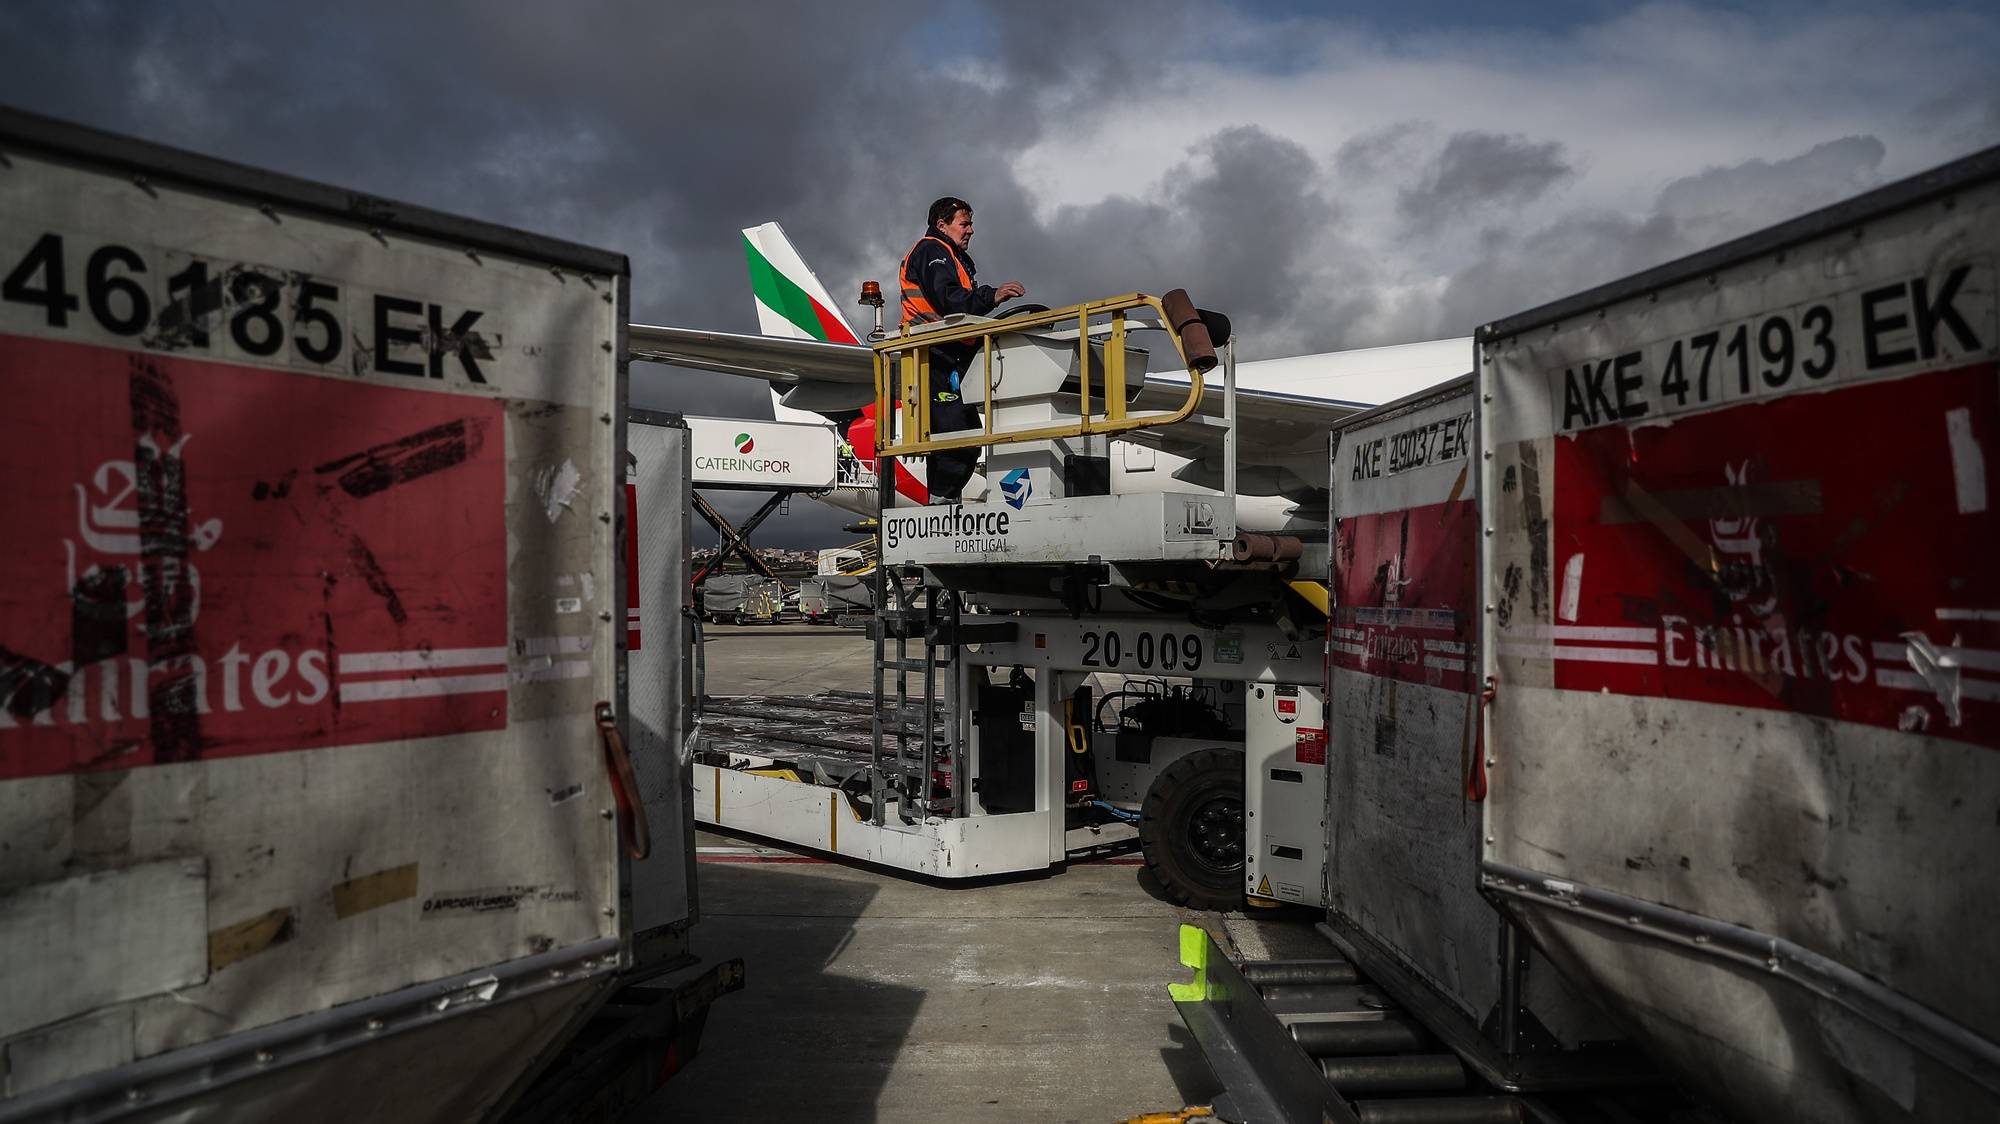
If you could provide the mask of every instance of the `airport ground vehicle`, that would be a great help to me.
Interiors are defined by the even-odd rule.
[[[1270,788],[1216,790],[1215,777],[1257,769],[1236,763],[1296,752],[1292,741],[1316,689],[1325,589],[1314,577],[1325,521],[1324,427],[1375,402],[1462,372],[1458,343],[1443,341],[1247,364],[1239,387],[1225,318],[1181,302],[1171,320],[1161,299],[1137,295],[1054,311],[1026,305],[992,318],[956,317],[885,339],[879,286],[864,285],[860,302],[877,313],[865,346],[782,231],[771,223],[743,231],[762,337],[657,325],[630,325],[633,357],[769,380],[781,415],[838,419],[858,465],[884,459],[896,486],[865,495],[843,476],[828,502],[883,518],[878,524],[882,678],[867,699],[738,698],[707,709],[695,780],[705,821],[931,873],[968,874],[1040,869],[1148,823],[1143,802],[1172,770],[1150,820],[1178,844],[1160,874],[1187,901],[1235,903],[1244,892],[1299,902],[1317,894],[1316,848],[1294,839],[1245,849],[1239,829],[1267,798],[1293,804],[1314,781],[1298,769],[1282,769]],[[988,420],[976,434],[931,435],[926,349],[949,338],[985,349],[965,392]],[[961,505],[928,509],[923,457],[940,448],[988,448]],[[1201,383],[1219,364],[1216,347],[1230,355],[1219,394]],[[1207,843],[1187,844],[1198,823]]]
[[[1234,394],[1215,340],[1182,296],[1173,305],[1190,318],[1170,326],[1166,301],[1138,296],[1036,316],[948,325],[939,331],[992,342],[992,434],[933,435],[914,411],[878,456],[921,454],[947,442],[986,444],[991,501],[942,507],[903,507],[884,489],[875,598],[877,687],[870,695],[712,700],[704,708],[694,774],[697,813],[704,821],[944,878],[1048,868],[1076,851],[1149,836],[1148,855],[1169,890],[1196,904],[1238,904],[1244,895],[1317,902],[1317,817],[1303,837],[1246,849],[1243,833],[1267,800],[1319,788],[1309,761],[1245,792],[1246,759],[1293,753],[1298,727],[1312,729],[1323,630],[1322,585],[1293,579],[1325,551],[1296,537],[1237,535],[1229,492],[1114,492],[1107,468],[1108,435],[1183,424],[1233,434]],[[1188,382],[1144,398],[1147,356],[1125,334],[1162,330]],[[1202,375],[1223,367],[1221,416],[1197,415]],[[880,343],[883,357],[919,356],[935,334]],[[926,371],[895,372],[918,402]]]
[[[1686,1090],[1734,1119],[1764,1121],[1961,1121],[2000,1115],[2000,990],[1979,964],[2000,918],[1990,887],[2000,865],[2000,701],[1993,516],[2000,355],[2000,150],[1992,150],[1776,227],[1482,328],[1474,379],[1361,416],[1336,429],[1329,466],[1335,518],[1326,823],[1329,955],[1313,964],[1230,965],[1196,936],[1185,951],[1199,978],[1175,991],[1185,1017],[1230,1085],[1229,1119],[1604,1119],[1602,1101],[1567,1116],[1560,1102],[1587,1082],[1640,1078],[1627,1057],[1594,1046],[1613,1027]]]
[[[672,525],[657,609],[625,622],[624,341],[629,269],[623,257],[20,114],[0,111],[0,446],[8,543],[0,569],[0,1050],[5,1060],[0,1119],[477,1119],[511,1109],[523,1120],[602,1110],[627,1076],[644,1088],[666,1058],[691,1051],[708,1000],[741,980],[740,961],[702,966],[692,954],[692,838],[679,746],[684,531]],[[685,492],[685,450],[663,477]]]

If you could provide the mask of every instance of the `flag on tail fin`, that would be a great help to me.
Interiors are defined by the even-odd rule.
[[[741,231],[762,334],[770,336],[855,344],[860,341],[837,309],[825,288],[801,258],[777,223],[769,223]]]

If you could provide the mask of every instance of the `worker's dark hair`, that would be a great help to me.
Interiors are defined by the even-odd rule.
[[[926,229],[935,229],[938,223],[950,223],[959,211],[972,212],[970,203],[956,197],[946,196],[938,199],[930,205]]]

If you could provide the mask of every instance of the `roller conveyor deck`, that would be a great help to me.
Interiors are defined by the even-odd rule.
[[[1212,1107],[1217,1119],[1365,1124],[1484,1124],[1489,1121],[1570,1124],[1607,1119],[1649,1124],[1713,1123],[1626,1050],[1611,1047],[1590,1057],[1524,1056],[1497,1061],[1490,1046],[1460,1040],[1448,1023],[1431,1021],[1437,1013],[1399,1001],[1410,996],[1396,979],[1378,977],[1334,941],[1324,959],[1233,963],[1200,928],[1183,928],[1182,961],[1198,970],[1194,983],[1174,987],[1175,1003],[1225,1089]]]
[[[871,728],[872,698],[863,692],[828,691],[812,695],[750,695],[705,697],[697,723],[696,752],[774,759],[824,772],[837,781],[868,767],[873,758]],[[920,730],[921,703],[913,703],[906,708],[913,736]],[[943,737],[944,717],[941,708],[932,708],[934,735]]]

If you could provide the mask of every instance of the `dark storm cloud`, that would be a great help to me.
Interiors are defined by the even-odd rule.
[[[1398,212],[1411,226],[1426,227],[1470,218],[1485,208],[1522,205],[1538,198],[1555,185],[1576,175],[1557,141],[1533,141],[1525,136],[1466,131],[1453,134],[1430,164],[1420,182],[1398,193]]]
[[[1317,191],[1319,169],[1303,147],[1253,126],[1237,126],[1195,141],[1184,161],[1168,173],[1146,199],[1114,197],[1092,205],[1061,208],[1039,229],[1030,227],[1017,252],[1045,282],[1029,281],[1035,299],[1058,304],[1110,293],[1187,287],[1198,302],[1229,312],[1249,338],[1291,317],[1314,298],[1308,278],[1314,237],[1338,219],[1334,205]]]
[[[856,282],[889,279],[934,196],[953,192],[975,202],[982,280],[1021,279],[1046,304],[1177,284],[1237,318],[1249,356],[1463,334],[1478,323],[1667,259],[1873,184],[1888,161],[1872,136],[1842,137],[1784,159],[1754,160],[1677,180],[1631,214],[1563,209],[1578,154],[1596,157],[1587,128],[1556,140],[1459,129],[1463,121],[1409,121],[1382,128],[1358,108],[1340,127],[1361,129],[1320,161],[1243,101],[1163,135],[1144,167],[1086,204],[1039,208],[1016,171],[1036,146],[1100,127],[1109,106],[1134,112],[1187,95],[1191,83],[1324,65],[1331,32],[1310,18],[1183,0],[1124,15],[1066,2],[920,3],[910,0],[754,4],[509,0],[321,5],[23,0],[0,7],[0,102],[376,194],[623,251],[633,259],[633,313],[639,320],[749,332],[757,330],[737,230],[779,220],[851,319]],[[760,383],[635,364],[634,404],[693,413],[763,416],[769,399]],[[2000,137],[2000,97],[1984,70],[1933,106],[1916,106],[1912,128],[1964,131],[1960,151]],[[845,516],[800,503],[772,541],[835,541]],[[1824,135],[1879,129],[1907,160],[1906,134],[1852,123]],[[1222,66],[1246,50],[1257,65]],[[723,506],[741,516],[755,497]],[[1913,69],[1888,58],[1885,75]]]
[[[1470,335],[1480,324],[1661,263],[1696,249],[1682,234],[1672,218],[1656,214],[1641,221],[1607,212],[1573,214],[1520,235],[1489,228],[1476,261],[1453,275],[1437,304],[1442,335]]]
[[[1335,154],[1333,165],[1342,176],[1355,181],[1364,181],[1388,174],[1400,174],[1400,170],[1412,163],[1437,131],[1435,123],[1420,121],[1403,121],[1361,134],[1343,143]]]
[[[1658,212],[1674,219],[1692,239],[1719,241],[1849,197],[1875,185],[1887,148],[1874,136],[1850,136],[1822,143],[1797,156],[1772,162],[1759,159],[1725,168],[1714,168],[1671,182],[1660,192]]]
[[[135,5],[50,4],[11,8],[0,96],[14,104],[364,190],[618,248],[633,254],[637,313],[739,329],[752,325],[736,229],[768,218],[792,219],[795,231],[823,230],[836,269],[897,229],[948,181],[1014,192],[1006,162],[1040,134],[1036,101],[1067,87],[1027,66],[1036,57],[1015,28],[1037,17],[1012,5],[994,17],[997,86],[960,76],[925,47],[928,6],[891,0],[744,6],[588,2],[559,5],[520,1],[266,9],[217,4]],[[1105,51],[1106,72],[1130,80],[1133,64]]]
[[[1598,212],[1569,213],[1519,234],[1501,225],[1486,228],[1476,261],[1453,275],[1439,303],[1439,314],[1454,332],[1469,332],[1479,324],[1669,261],[1875,187],[1885,148],[1875,137],[1846,137],[1813,146],[1797,156],[1775,161],[1755,159],[1671,181],[1659,193],[1650,214],[1641,218]]]
[[[1022,97],[1068,102],[1085,97],[1134,97],[1171,86],[1176,78],[1169,60],[1200,44],[1192,38],[1200,35],[1203,21],[1216,15],[1190,0],[1146,4],[1142,18],[1116,18],[1114,30],[1101,6],[1070,3],[999,3],[983,7],[980,14],[995,30],[986,52],[1011,95],[992,108],[1002,114]],[[937,38],[960,49],[978,46],[977,42],[942,34]]]

